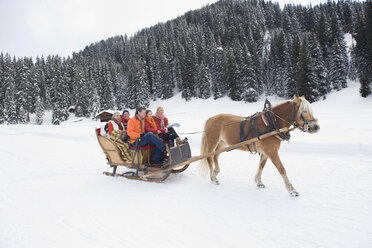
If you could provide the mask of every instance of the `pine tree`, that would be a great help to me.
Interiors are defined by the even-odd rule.
[[[347,75],[347,67],[344,62],[345,62],[343,54],[344,52],[338,42],[336,40],[332,47],[331,51],[330,62],[329,79],[332,84],[332,88],[337,90],[341,90],[341,89],[346,87],[347,85],[346,79]]]
[[[355,37],[357,43],[356,46],[356,57],[355,59],[357,63],[358,67],[358,75],[360,79],[361,86],[360,91],[362,97],[366,97],[372,93],[372,26],[371,28],[372,22],[372,1],[368,0],[365,4],[365,14],[364,18],[360,16],[357,28],[357,33]]]
[[[36,124],[38,125],[42,125],[43,122],[44,108],[43,104],[39,96],[37,96],[36,99],[35,108],[36,120]]]
[[[242,99],[241,92],[242,94],[242,86],[238,78],[239,74],[238,67],[236,63],[234,54],[233,53],[231,48],[230,47],[227,51],[224,63],[223,77],[226,85],[228,85],[228,95],[232,100],[237,101],[241,101]]]
[[[101,69],[102,76],[101,87],[102,90],[101,95],[100,101],[101,110],[106,110],[115,108],[114,107],[114,102],[113,87],[110,73],[108,69],[108,65],[106,63]]]
[[[244,46],[243,51],[243,62],[241,70],[240,77],[241,81],[240,84],[242,84],[244,88],[242,95],[243,100],[246,102],[256,102],[258,99],[258,92],[255,88],[256,84],[255,75],[254,65],[252,61],[252,57],[246,46]]]
[[[1,51],[0,56],[0,124],[3,124],[5,121],[4,105],[4,101],[5,95],[4,96],[5,90],[5,85],[4,87],[5,77],[5,65],[4,67],[5,62],[3,53]]]
[[[74,85],[76,85],[77,93],[76,91],[76,96],[75,115],[78,117],[90,117],[91,105],[92,101],[91,100],[91,89],[92,89],[89,81],[87,83],[86,78],[86,77],[82,67],[79,66],[74,68]],[[87,80],[92,80],[92,72],[91,69],[88,73],[89,75]]]
[[[316,92],[317,91],[319,95],[317,96],[324,96],[330,92],[331,90],[331,85],[327,77],[328,74],[323,57],[323,55],[319,44],[315,33],[311,33],[310,37],[309,38],[309,49],[310,55],[312,58],[313,63],[311,66],[313,67],[314,73],[314,81],[316,82],[317,86]]]
[[[311,67],[312,63],[312,62],[308,49],[306,41],[303,41],[300,50],[296,74],[296,80],[297,84],[298,92],[302,97],[303,94],[306,98],[306,99],[312,102],[317,100],[317,95],[315,91],[313,90],[317,88],[316,87],[314,80],[314,75]]]
[[[51,60],[53,60],[52,65],[53,74],[51,74],[51,83],[50,90],[52,110],[53,111],[52,120],[53,125],[59,125],[63,121],[67,120],[69,114],[68,109],[69,105],[68,98],[69,93],[67,77],[63,74],[62,67],[62,62],[60,57],[57,56]]]
[[[13,62],[15,65],[15,92],[16,90],[15,96],[16,106],[17,118],[17,122],[22,124],[28,122],[29,120],[28,106],[32,105],[30,104],[29,103],[30,99],[29,94],[31,90],[31,88],[28,74],[29,72],[26,63],[24,59],[20,59],[17,61],[14,57]]]
[[[101,108],[100,107],[100,103],[98,93],[96,88],[94,86],[92,94],[92,105],[90,111],[91,111],[91,115],[92,119],[95,119]]]
[[[136,62],[138,61],[128,61],[128,85],[126,93],[127,93],[127,104],[126,106],[133,109],[139,107],[148,107],[149,105],[150,93],[149,86],[146,80],[146,76],[145,65],[142,61]]]
[[[215,45],[213,52],[213,57],[211,71],[212,69],[212,73],[211,82],[213,95],[214,99],[222,98],[225,94],[226,96],[227,88],[223,79],[223,74],[222,76],[223,68],[223,62],[224,58],[223,53],[224,55],[224,50],[218,41]]]
[[[16,124],[18,120],[17,111],[16,113],[15,90],[15,78],[14,80],[15,71],[13,62],[12,62],[9,54],[5,54],[4,67],[4,81],[3,85],[4,93],[4,100],[3,104],[4,114],[4,119],[6,124]]]
[[[207,99],[211,97],[211,86],[210,88],[211,80],[211,76],[209,68],[206,66],[205,65],[203,60],[198,68],[198,77],[199,81],[198,86],[198,98]]]

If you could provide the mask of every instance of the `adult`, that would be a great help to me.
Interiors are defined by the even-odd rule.
[[[122,123],[121,122],[121,116],[119,112],[115,112],[113,115],[112,119],[108,122],[108,127],[107,125],[108,130],[107,132],[107,136],[109,139],[111,135],[114,130],[124,130],[124,127]]]
[[[154,133],[158,138],[159,136],[159,134],[164,133],[168,130],[164,129],[162,129],[160,130],[157,125],[152,115],[152,111],[150,110],[146,110],[145,113],[145,132],[150,132]]]
[[[128,110],[124,110],[122,113],[121,122],[122,122],[125,129],[125,130],[127,129],[127,125],[130,118],[130,115]]]
[[[174,139],[179,144],[185,143],[179,137],[175,130],[170,126],[169,125],[168,119],[165,117],[164,112],[164,108],[160,106],[159,106],[154,116],[153,117],[157,125],[160,130],[164,130],[165,129],[166,131],[159,134],[159,137],[168,142],[169,147],[175,146],[174,145]]]
[[[162,141],[162,140],[157,137],[154,133],[150,132],[146,133],[145,130],[145,108],[139,107],[136,111],[135,116],[129,119],[127,129],[127,133],[130,138],[132,146],[137,146],[154,145],[155,147],[154,151],[151,158],[153,164],[164,164],[164,156],[165,146]]]

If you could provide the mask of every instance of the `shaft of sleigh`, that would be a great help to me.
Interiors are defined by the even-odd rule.
[[[153,176],[161,173],[166,172],[185,165],[204,159],[215,155],[224,152],[230,151],[237,148],[253,143],[258,141],[275,135],[282,132],[289,132],[295,130],[295,127],[289,128],[286,127],[267,133],[251,139],[238,143],[235,144],[216,151],[205,154],[198,156],[192,157],[186,161],[183,162],[170,167],[163,170],[157,171],[143,175],[141,178],[145,178]]]

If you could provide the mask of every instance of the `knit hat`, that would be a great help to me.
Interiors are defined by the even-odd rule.
[[[123,113],[128,113],[129,115],[129,111],[128,110],[124,110],[122,113],[123,116],[125,114]]]

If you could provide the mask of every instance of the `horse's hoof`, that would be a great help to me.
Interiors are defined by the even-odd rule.
[[[265,186],[264,184],[263,184],[258,184],[257,187],[261,189],[266,187]]]
[[[212,183],[215,185],[220,185],[220,184],[218,180],[212,180]]]
[[[292,197],[298,197],[299,195],[300,194],[296,191],[294,190],[289,192]]]

